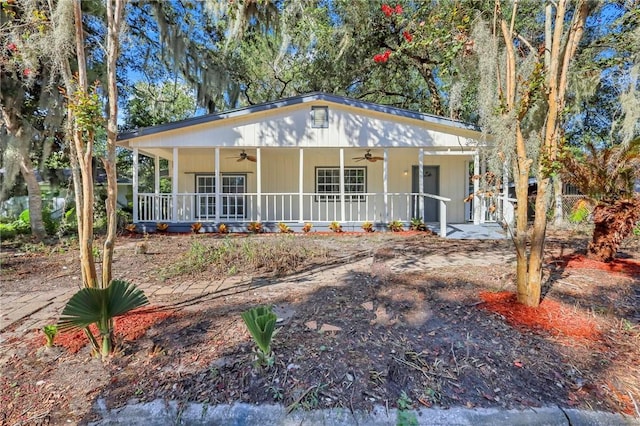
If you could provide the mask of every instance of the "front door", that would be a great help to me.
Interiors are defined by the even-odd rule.
[[[440,195],[439,186],[439,166],[423,166],[423,185],[424,193],[434,195]],[[423,220],[426,222],[439,222],[439,201],[428,197],[424,197],[423,216]],[[412,193],[419,193],[419,179],[418,181],[419,170],[419,166],[412,166]],[[412,212],[413,217],[419,217],[420,214],[414,201]]]

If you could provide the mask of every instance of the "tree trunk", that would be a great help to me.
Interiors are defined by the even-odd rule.
[[[520,126],[516,123],[516,144],[517,158],[515,178],[517,206],[516,213],[516,232],[514,237],[514,241],[517,257],[516,284],[517,300],[521,303],[526,304],[530,303],[530,294],[528,278],[529,268],[527,251],[528,229],[528,192],[529,174],[531,161],[526,156],[526,148]],[[537,303],[533,305],[537,307]]]
[[[533,228],[531,238],[531,248],[528,267],[527,291],[521,303],[530,306],[537,307],[540,302],[542,282],[542,268],[544,257],[544,249],[546,236],[548,201],[548,196],[550,185],[550,178],[544,178],[538,177],[537,190],[535,205],[535,215]]]
[[[93,205],[94,199],[92,166],[93,144],[93,134],[83,135],[83,131],[76,124],[73,133],[73,139],[80,172],[81,183],[74,186],[82,188],[82,205],[75,207],[80,211],[78,225],[81,260],[81,266],[85,280],[84,285],[91,288],[97,287],[97,275],[93,253]],[[81,5],[80,0],[74,0],[74,21],[77,63],[78,63],[78,90],[88,93],[88,86],[85,56]],[[83,139],[84,136],[88,137],[86,143]]]
[[[118,98],[116,74],[117,62],[119,51],[119,36],[123,15],[124,5],[122,0],[107,0],[107,24],[108,28],[107,41],[107,82],[109,109],[107,128],[107,149],[106,156],[103,161],[107,177],[107,198],[106,202],[107,224],[107,234],[103,249],[102,276],[102,286],[107,287],[111,282],[114,245],[117,229],[117,187],[116,164],[116,146],[117,132]]]
[[[30,159],[27,154],[22,153],[20,161],[20,170],[27,187],[28,193],[29,215],[32,236],[33,235],[37,241],[42,241],[46,236],[46,232],[43,220],[42,211],[42,194],[35,174],[33,170],[33,166]]]
[[[15,98],[8,100],[3,98],[0,103],[4,103],[1,108],[2,120],[10,139],[9,143],[14,144],[16,149],[19,153],[19,166],[20,172],[27,186],[28,194],[30,226],[32,235],[37,241],[41,241],[45,238],[46,234],[42,216],[42,194],[36,177],[33,171],[34,167],[29,157],[29,148],[33,139],[34,130],[28,122],[23,121],[18,110],[17,100]]]
[[[422,58],[418,57],[411,57],[418,69],[421,75],[425,81],[429,90],[431,102],[433,110],[432,113],[439,116],[445,116],[444,109],[443,109],[441,96],[438,90],[437,84],[436,84],[432,69],[429,63]]]
[[[563,183],[561,177],[557,174],[553,179],[553,192],[555,199],[554,221],[554,225],[558,226],[562,226],[565,222],[564,218],[563,195]]]

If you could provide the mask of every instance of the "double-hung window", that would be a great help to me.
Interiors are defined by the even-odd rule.
[[[316,170],[316,185],[317,201],[340,201],[340,169],[335,167],[318,167]],[[366,193],[366,168],[362,167],[357,168],[353,167],[344,169],[344,184],[345,200],[353,202],[358,201],[364,201],[364,195],[360,195]]]

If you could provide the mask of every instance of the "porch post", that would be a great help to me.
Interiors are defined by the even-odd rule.
[[[215,151],[215,169],[214,173],[215,185],[215,219],[216,223],[220,224],[220,211],[222,210],[221,199],[221,190],[220,167],[220,148],[216,146]]]
[[[179,164],[178,155],[178,148],[174,146],[172,155],[173,161],[172,188],[172,221],[176,222],[178,219],[178,202],[177,198],[178,190],[178,168]]]
[[[133,148],[133,173],[132,177],[133,205],[133,222],[137,223],[139,219],[139,201],[138,197],[139,173],[139,152],[138,148]]]
[[[344,168],[344,148],[340,148],[340,175],[339,179],[340,191],[340,203],[341,211],[340,209],[341,218],[341,222],[345,222],[345,191],[344,187],[345,183]]]
[[[385,148],[383,155],[383,189],[384,211],[384,220],[385,224],[389,223],[388,195],[388,148]]]
[[[303,198],[304,190],[304,152],[303,148],[299,148],[299,203],[298,209],[299,207],[299,222],[302,223],[304,222],[304,214],[303,216],[304,202]]]
[[[478,176],[480,175],[480,156],[478,150],[474,155],[474,167],[473,190],[473,217],[474,225],[479,225],[481,221],[481,200],[479,194],[479,180]]]
[[[256,152],[256,171],[257,185],[256,189],[257,193],[257,197],[256,204],[257,214],[256,218],[257,222],[261,222],[261,197],[262,193],[261,184],[261,149],[257,147]]]
[[[154,190],[155,194],[159,194],[160,192],[160,160],[159,156],[156,155],[154,159]]]
[[[425,212],[423,212],[424,208],[424,152],[423,148],[419,148],[418,171],[418,176],[419,196],[417,201],[418,207],[417,211],[418,213],[418,217],[423,218],[425,217]]]
[[[160,220],[160,187],[159,178],[160,174],[159,165],[159,157],[157,154],[154,158],[154,188],[155,198],[156,202],[154,203],[155,207],[155,218],[157,221]]]
[[[505,158],[503,165],[503,175],[502,179],[503,193],[502,195],[503,197],[502,203],[499,203],[500,209],[499,216],[503,221],[505,217],[505,210],[508,202],[509,194],[509,167],[508,162]]]

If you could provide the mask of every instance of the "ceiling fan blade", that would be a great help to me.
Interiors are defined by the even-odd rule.
[[[237,159],[237,162],[240,162],[246,159],[246,157],[241,157]]]
[[[365,157],[355,157],[353,159],[355,162],[359,162],[365,159]]]
[[[372,159],[370,160],[375,161],[384,160],[384,157],[375,156],[370,158]]]
[[[257,162],[257,158],[254,156],[248,155],[247,154],[246,159],[252,162]]]

